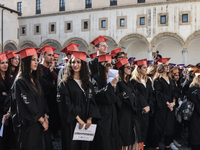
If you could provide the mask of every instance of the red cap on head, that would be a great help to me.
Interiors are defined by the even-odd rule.
[[[110,55],[101,55],[99,56],[98,57],[98,62],[111,61],[112,61],[112,56]]]
[[[8,53],[7,54],[7,58],[10,59],[16,56],[18,56],[18,54],[14,54],[18,51],[12,51]]]
[[[126,59],[128,58],[126,57],[115,63],[115,65],[116,65],[118,69],[128,63],[130,62]]]
[[[5,50],[4,53],[7,54],[13,51],[8,50]]]
[[[92,59],[96,57],[97,56],[97,52],[96,52],[94,53],[93,53],[89,55],[90,57],[90,59]]]
[[[138,66],[143,65],[147,65],[147,59],[144,59],[140,60],[134,61],[134,65],[135,64]]]
[[[38,55],[36,51],[37,51],[38,48],[28,47],[25,48],[14,54],[20,54],[21,59],[25,58],[26,57],[34,55]]]
[[[115,49],[111,51],[111,54],[113,58],[115,57],[117,53],[121,52],[121,48],[117,48],[119,49]]]
[[[61,55],[57,53],[54,53],[54,57],[58,58],[58,55]]]
[[[78,50],[78,46],[80,45],[73,43],[71,43],[68,45],[59,52],[62,52],[66,54],[68,54],[68,50],[72,50],[70,51],[75,50],[79,51]]]
[[[43,55],[43,53],[48,51],[52,51],[52,52],[56,50],[57,49],[48,45],[45,45],[45,46],[38,50],[38,52],[42,53]]]
[[[0,61],[4,60],[5,59],[9,59],[7,58],[5,53],[2,54],[0,54]]]
[[[86,52],[78,51],[72,51],[72,58],[76,58],[80,59],[84,61],[86,61],[86,58],[90,58],[89,57]]]
[[[160,65],[158,64],[168,63],[168,61],[172,58],[159,58],[156,62],[156,64]]]
[[[101,36],[97,37],[96,39],[89,43],[95,45],[96,45],[101,42],[106,42],[107,40],[107,39]]]
[[[177,68],[174,68],[171,70],[170,71],[171,76],[172,74],[179,73],[179,69]]]

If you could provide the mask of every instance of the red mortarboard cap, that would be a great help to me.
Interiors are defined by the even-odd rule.
[[[86,52],[78,51],[72,51],[72,58],[76,58],[80,59],[84,61],[86,61],[86,58],[90,58],[89,57]]]
[[[14,54],[20,54],[21,59],[22,59],[29,56],[36,55],[37,55],[37,52],[36,52],[38,48],[28,47],[25,48]]]
[[[7,54],[13,51],[8,50],[5,50],[4,53]]]
[[[97,37],[96,39],[89,43],[95,45],[96,45],[101,42],[106,42],[107,40],[107,39],[101,36]]]
[[[147,65],[147,59],[141,59],[143,60],[138,60],[133,63],[136,64],[138,66],[143,65]]]
[[[188,69],[188,71],[193,71],[199,69],[197,66],[189,66]]]
[[[168,63],[168,61],[172,58],[159,58],[156,62],[156,64],[160,65],[158,64]]]
[[[98,56],[99,58],[98,57],[98,62],[111,61],[112,61],[112,56],[110,55],[102,55]]]
[[[97,56],[97,52],[96,52],[94,53],[93,53],[89,55],[90,57],[90,59],[92,59],[96,57]]]
[[[177,68],[173,68],[170,72],[171,75],[177,73],[179,73],[179,69]]]
[[[7,58],[10,59],[18,55],[19,54],[14,54],[18,51],[12,51],[9,53],[7,53]]]
[[[127,60],[127,57],[124,57],[124,58],[114,64],[115,65],[116,65],[118,69],[128,63],[130,62]]]
[[[121,48],[117,48],[119,49],[115,49],[111,51],[111,54],[113,58],[115,57],[117,53],[121,52]]]
[[[58,55],[61,55],[57,53],[54,53],[54,57],[58,58]]]
[[[0,61],[6,59],[7,59],[6,54],[4,53],[2,54],[0,54]]]
[[[68,50],[76,50],[77,49],[78,51],[78,46],[80,45],[73,43],[71,43],[68,45],[59,52],[62,52],[66,54],[68,53]]]
[[[43,55],[43,53],[48,51],[52,51],[52,52],[56,50],[57,49],[48,45],[45,45],[45,46],[38,50],[38,52],[42,53]]]
[[[199,76],[200,74],[200,69],[196,69],[192,74],[193,78],[195,76]]]

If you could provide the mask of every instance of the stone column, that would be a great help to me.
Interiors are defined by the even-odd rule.
[[[152,50],[148,50],[147,53],[148,51],[148,60],[153,60],[152,55]]]
[[[183,57],[183,64],[187,64],[187,54],[188,50],[187,49],[183,49],[182,51]]]

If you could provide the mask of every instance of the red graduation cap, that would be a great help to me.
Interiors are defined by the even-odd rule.
[[[84,61],[86,61],[86,58],[90,58],[89,57],[86,52],[78,51],[72,51],[72,58],[76,58],[80,59]]]
[[[159,58],[156,62],[156,64],[160,65],[158,64],[168,63],[168,61],[172,58]]]
[[[7,58],[10,59],[16,56],[18,56],[18,54],[14,54],[18,51],[16,50],[17,51],[12,51],[8,53],[7,54]]]
[[[121,52],[121,48],[117,48],[119,49],[115,49],[111,51],[111,54],[113,58],[115,57],[117,53]]]
[[[7,54],[13,51],[8,50],[5,50],[4,53]]]
[[[94,40],[91,42],[89,43],[95,45],[96,45],[101,42],[105,42],[109,39],[107,39],[101,36],[98,37]]]
[[[115,65],[116,65],[118,69],[128,63],[130,62],[127,60],[127,57],[124,57],[124,58],[114,64]]]
[[[111,61],[112,61],[112,56],[110,55],[102,55],[98,56],[99,58],[98,57],[98,62]]]
[[[170,72],[171,75],[177,73],[179,73],[179,69],[177,68],[173,68]]]
[[[147,65],[147,59],[144,59],[140,60],[134,61],[134,65],[135,64],[138,66],[143,65]]]
[[[45,46],[38,50],[38,52],[42,53],[43,55],[43,53],[48,51],[52,51],[52,52],[56,50],[57,49],[48,45],[45,45]]]
[[[3,54],[0,54],[0,61],[5,60],[3,59],[7,59],[7,58],[5,53],[1,53]]]
[[[194,77],[195,76],[199,76],[200,74],[200,69],[196,69],[191,75]]]
[[[97,52],[96,52],[94,53],[93,53],[89,55],[90,57],[90,59],[92,59],[96,57],[97,56]]]
[[[38,55],[37,52],[36,52],[38,48],[31,47],[27,47],[23,49],[16,53],[14,54],[20,54],[21,59],[22,59],[29,56]]]
[[[66,54],[68,54],[68,50],[78,50],[78,46],[80,45],[73,43],[71,43],[68,45],[59,52],[62,52]]]
[[[58,58],[58,55],[61,55],[57,53],[54,53],[54,57]]]

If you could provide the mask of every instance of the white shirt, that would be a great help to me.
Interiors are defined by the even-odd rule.
[[[145,86],[146,89],[146,81],[143,79],[141,79],[141,83]]]
[[[80,80],[74,79],[77,83],[83,92],[84,92],[84,89],[80,86],[82,85],[82,81]]]

